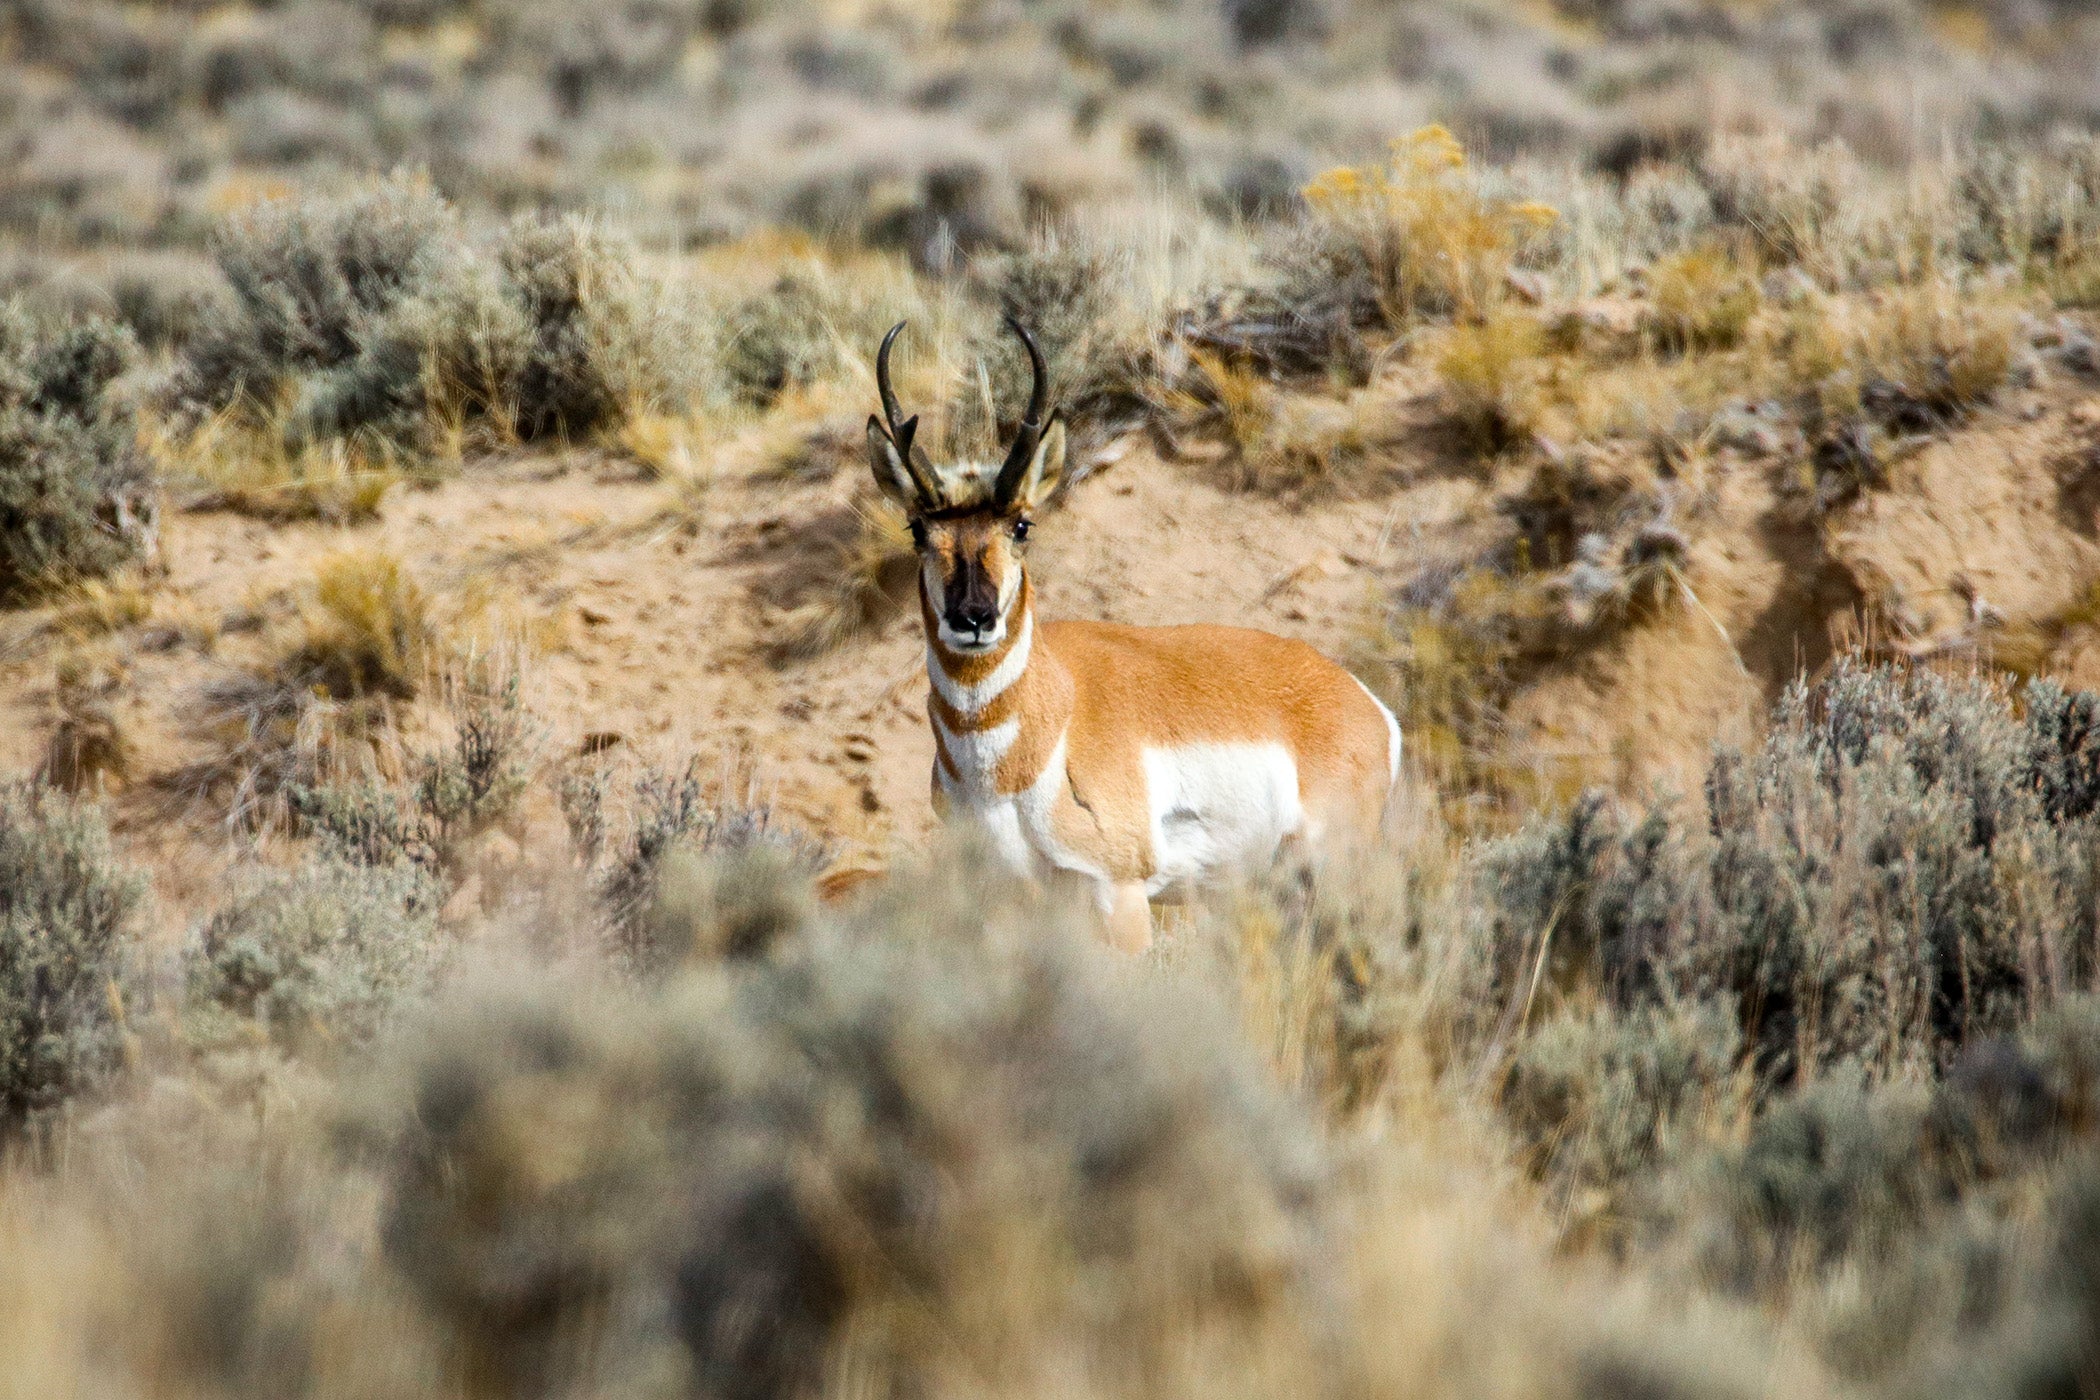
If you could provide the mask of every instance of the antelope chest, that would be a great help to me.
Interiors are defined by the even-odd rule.
[[[1306,826],[1296,760],[1285,747],[1270,743],[1217,743],[1140,747],[1132,771],[1093,776],[1093,781],[1074,782],[1066,733],[1060,733],[1039,770],[1013,791],[1001,791],[996,776],[1019,731],[1006,725],[953,734],[935,720],[938,738],[955,765],[953,772],[937,764],[936,774],[951,817],[976,824],[1010,868],[1032,878],[1063,871],[1110,883],[1143,882],[1149,896],[1208,879],[1227,869],[1270,858],[1283,841]]]

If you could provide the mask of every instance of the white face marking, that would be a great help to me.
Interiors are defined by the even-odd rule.
[[[1023,613],[1013,646],[984,680],[974,684],[959,683],[947,676],[930,645],[927,658],[929,677],[935,689],[947,704],[961,713],[972,714],[983,709],[1013,684],[1026,669],[1032,645],[1032,610]]]
[[[1157,894],[1175,884],[1205,879],[1225,867],[1271,859],[1282,840],[1305,825],[1296,762],[1288,749],[1277,743],[1219,743],[1143,749],[1142,760],[1147,783],[1155,873],[1147,885],[1147,894]]]

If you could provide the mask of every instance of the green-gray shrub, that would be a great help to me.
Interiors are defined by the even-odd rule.
[[[1021,253],[987,257],[972,272],[978,296],[1002,315],[1012,315],[1035,336],[1050,369],[1050,403],[1063,409],[1076,425],[1091,428],[1134,405],[1141,349],[1124,305],[1116,268],[1108,256],[1082,247],[1052,243]],[[1000,424],[1010,428],[1026,409],[1031,382],[1028,358],[1002,323],[995,319],[970,344],[971,355],[985,367]]]
[[[1704,821],[1693,827],[1666,805],[1629,824],[1615,806],[1595,797],[1508,840],[1484,856],[1495,931],[1486,955],[1487,1017],[1541,980],[1549,994],[1594,985],[1617,1007],[1713,1000],[1730,1010],[1760,1083],[1808,1083],[1827,1067],[1850,1061],[1873,1078],[1943,1068],[1969,1043],[2010,1030],[2091,978],[2096,967],[2096,824],[2082,805],[2089,761],[2082,703],[2047,685],[2034,687],[2025,717],[1997,684],[1843,662],[1818,686],[1795,685],[1779,705],[1771,734],[1756,756],[1719,752],[1706,773]]]
[[[489,239],[477,236],[452,206],[421,185],[395,179],[351,196],[269,204],[222,231],[215,253],[235,295],[187,345],[168,392],[172,407],[190,420],[231,408],[280,426],[291,446],[335,438],[361,438],[399,451],[424,452],[467,431],[496,436],[586,438],[616,428],[638,407],[675,402],[694,371],[657,288],[635,270],[633,248],[578,221],[522,217]]]
[[[632,824],[600,880],[600,894],[613,920],[615,950],[635,970],[662,971],[699,952],[751,953],[761,951],[798,920],[808,882],[826,861],[827,850],[798,830],[778,823],[769,805],[747,792],[741,799],[702,779],[697,757],[677,774],[649,768],[635,782]],[[663,888],[667,869],[677,873],[670,890]],[[703,932],[702,923],[711,929],[729,928],[726,934]],[[691,860],[710,861],[704,873]]]
[[[395,340],[376,331],[426,288],[458,277],[465,239],[459,215],[428,189],[396,179],[346,197],[271,201],[223,226],[212,250],[234,298],[189,345],[170,389],[175,406],[193,415],[240,405],[263,412],[290,401],[293,435],[368,425],[395,432],[420,404],[421,364],[392,365],[386,376],[367,358],[391,359],[374,345]]]
[[[456,708],[452,740],[414,758],[414,779],[405,790],[369,779],[295,786],[290,794],[293,811],[329,857],[371,869],[407,864],[434,873],[451,868],[466,843],[504,818],[528,785],[539,725],[523,704],[521,679],[513,673],[494,693],[469,692]]]
[[[507,392],[516,409],[516,429],[524,437],[585,438],[623,422],[631,410],[675,399],[685,372],[667,314],[634,269],[635,248],[577,219],[524,218],[508,226],[495,253],[506,295],[518,307],[531,338]]]
[[[0,302],[0,603],[16,601],[53,583],[105,574],[132,557],[152,534],[157,512],[149,466],[137,447],[134,422],[113,387],[132,361],[135,344],[126,330],[104,319],[90,318],[57,325],[41,324],[17,301]]]
[[[813,266],[784,272],[765,292],[744,298],[725,309],[718,371],[724,388],[733,399],[759,407],[768,406],[784,392],[821,381],[844,367],[846,354],[871,356],[882,335],[910,309],[899,299],[858,284],[854,278]]]
[[[1325,1267],[1315,1241],[1323,1174],[1315,1141],[1211,1013],[1014,913],[980,887],[930,899],[918,892],[846,929],[814,933],[760,962],[719,963],[667,989],[548,986],[448,1007],[410,1060],[374,1153],[386,1176],[386,1250],[469,1369],[506,1392],[527,1381],[604,1383],[608,1372],[687,1375],[696,1393],[751,1396],[805,1393],[841,1363],[883,1378],[880,1394],[929,1390],[987,1360],[1019,1379],[1059,1364],[1134,1383],[1174,1347],[1220,1347],[1317,1321]],[[1024,1295],[1010,1292],[1014,1268],[1030,1278]]]
[[[91,1083],[115,1062],[119,1031],[117,997],[133,922],[145,894],[142,881],[116,863],[102,819],[60,795],[32,784],[0,784],[0,1135],[8,1134]]]
[[[223,1016],[251,1020],[272,1037],[290,1045],[360,1043],[430,985],[445,962],[447,948],[435,922],[442,889],[425,869],[405,861],[376,866],[321,855],[288,872],[253,873],[193,934],[186,958],[186,987],[192,1009],[205,1014],[207,1027]]]

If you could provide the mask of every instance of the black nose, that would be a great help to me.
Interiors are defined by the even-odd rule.
[[[990,631],[998,621],[998,614],[995,606],[972,603],[948,610],[947,619],[950,629],[960,633],[982,633]]]

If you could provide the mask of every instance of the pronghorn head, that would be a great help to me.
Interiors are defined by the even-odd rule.
[[[1024,570],[1019,547],[1029,534],[1031,513],[1053,492],[1063,471],[1065,426],[1057,413],[1044,420],[1047,374],[1042,354],[1029,332],[1010,316],[1006,323],[1026,346],[1033,374],[1028,409],[1002,464],[973,462],[934,466],[914,441],[918,416],[902,419],[889,374],[889,354],[904,322],[888,331],[877,354],[876,374],[884,415],[870,418],[867,431],[872,469],[879,488],[906,511],[921,563],[921,590],[942,644],[957,652],[985,652],[1000,646],[1007,634],[1007,620],[1022,589]]]

